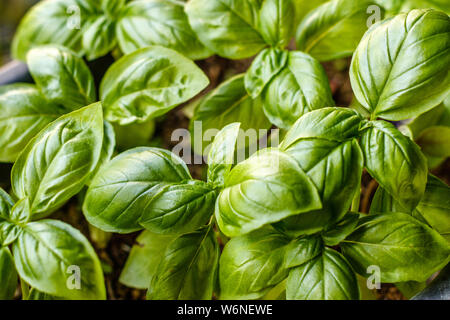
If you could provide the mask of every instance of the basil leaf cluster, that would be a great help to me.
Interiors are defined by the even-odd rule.
[[[51,219],[38,220],[46,217],[58,209],[82,189],[99,163],[102,151],[104,128],[101,104],[95,103],[64,115],[49,124],[34,137],[20,154],[12,169],[11,182],[15,201],[4,191],[0,189],[0,275],[2,279],[1,297],[12,298],[18,275],[22,282],[22,287],[28,286],[44,294],[65,299],[105,299],[106,295],[103,274],[99,259],[90,243],[80,231],[65,223]],[[76,275],[72,274],[74,270],[78,270]]]
[[[16,59],[24,60],[28,51],[37,46],[48,44],[59,44],[71,49],[90,60],[99,58],[118,48],[124,53],[128,54],[151,45],[158,45],[173,49],[192,59],[202,59],[208,57],[213,53],[205,48],[191,28],[184,10],[184,3],[179,1],[153,0],[136,1],[116,0],[46,0],[35,5],[23,18],[14,37],[12,45],[12,54]]]
[[[144,123],[164,114],[195,96],[209,84],[208,78],[191,60],[172,50],[157,46],[152,46],[124,56],[109,67],[100,84],[99,95],[103,107],[105,136],[102,157],[99,166],[111,158],[115,144],[115,131],[121,133],[120,128],[113,129],[111,122],[121,126]],[[31,49],[27,55],[27,64],[36,84],[26,84],[18,83],[0,87],[0,162],[14,162],[27,143],[42,129],[58,117],[97,101],[97,92],[92,74],[83,59],[70,49],[56,45],[46,45]]]
[[[119,278],[122,284],[147,290],[147,299],[257,299],[269,297],[292,299],[361,299],[361,290],[357,275],[367,276],[371,266],[378,266],[382,282],[399,283],[405,288],[422,283],[450,262],[449,227],[449,186],[427,172],[434,160],[441,161],[449,155],[445,148],[427,146],[437,135],[430,127],[446,127],[446,109],[449,92],[450,17],[445,13],[426,8],[393,15],[409,5],[405,2],[334,0],[307,5],[301,0],[274,1],[191,0],[186,3],[171,0],[111,1],[51,0],[36,5],[22,21],[12,47],[17,58],[26,58],[35,84],[17,84],[0,88],[0,161],[15,162],[11,174],[12,196],[0,189],[0,283],[0,297],[11,298],[18,278],[29,291],[27,299],[104,299],[106,295],[101,264],[88,240],[71,225],[47,218],[84,189],[82,211],[88,223],[102,231],[126,234],[141,231]],[[184,161],[173,153],[155,146],[135,147],[115,155],[115,132],[127,131],[130,125],[143,126],[198,95],[209,83],[209,79],[191,59],[208,58],[213,52],[232,60],[256,56],[247,72],[231,77],[199,100],[190,124],[195,152],[209,155],[205,181],[194,179]],[[355,97],[353,108],[336,107],[325,71],[319,62],[352,55],[350,78]],[[281,144],[262,149],[236,164],[239,151],[259,142],[259,135],[240,145],[246,129],[269,129],[273,124],[284,130]],[[82,58],[95,59],[118,47],[125,53],[107,71],[97,93],[92,75]],[[363,169],[379,184],[368,214],[358,213]],[[355,23],[365,23],[367,6],[380,5],[386,18],[368,29],[347,30]],[[67,4],[81,13],[77,32],[65,28]],[[209,146],[203,146],[203,134],[196,131],[196,121],[202,121],[203,130],[221,129]],[[80,269],[79,288],[71,288],[68,270]],[[300,18],[296,39],[298,51],[286,50]],[[401,130],[389,121],[414,120]]]
[[[100,169],[89,186],[83,204],[83,212],[87,220],[96,227],[109,232],[129,233],[145,229],[137,239],[144,247],[134,247],[120,278],[121,282],[139,288],[148,288],[147,298],[152,299],[211,299],[216,283],[219,258],[219,244],[215,233],[213,220],[214,208],[219,191],[230,172],[234,157],[239,124],[231,124],[220,132],[214,142],[209,155],[208,182],[193,179],[185,163],[178,156],[163,149],[151,147],[134,148],[118,155]],[[144,270],[140,275],[135,274],[135,270]],[[147,253],[152,253],[152,258],[148,260]]]
[[[0,87],[0,162],[14,162],[19,154],[33,137],[47,125],[64,114],[80,108],[97,101],[94,80],[92,75],[84,61],[74,52],[67,48],[59,46],[44,46],[32,49],[27,56],[27,63],[35,84],[17,83]]]

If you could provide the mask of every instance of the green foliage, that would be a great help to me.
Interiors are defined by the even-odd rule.
[[[366,275],[367,266],[376,265],[381,269],[381,282],[424,281],[435,272],[447,264],[450,259],[450,248],[447,242],[434,230],[405,213],[386,212],[363,217],[354,232],[347,237],[341,244],[344,254],[351,262],[356,271],[362,275]]]
[[[271,128],[271,123],[264,114],[262,108],[263,104],[260,97],[253,99],[248,93],[245,88],[245,75],[241,74],[233,77],[224,82],[206,96],[194,110],[194,115],[190,123],[191,143],[196,154],[208,154],[209,141],[205,141],[208,130],[219,130],[232,123],[237,122],[241,123],[240,129],[245,132],[240,132],[237,144],[239,149],[255,145],[260,138],[259,132],[255,135],[250,135],[247,139],[243,136],[246,131],[250,129],[255,130]],[[201,123],[202,132],[197,132],[195,129],[195,122]]]
[[[357,282],[356,276],[349,262],[338,252],[329,248],[325,248],[317,257],[302,265],[291,270],[287,279],[286,292],[286,299],[291,300],[356,300],[360,298],[359,288]]]
[[[0,188],[0,298],[12,299],[20,277],[24,299],[106,299],[106,293],[101,263],[89,241],[74,227],[57,220],[45,219],[78,194],[85,220],[102,232],[132,233],[141,230],[119,279],[124,285],[147,290],[148,300],[171,299],[359,299],[367,296],[359,276],[368,276],[369,268],[378,265],[382,282],[395,283],[409,297],[422,289],[426,280],[450,262],[450,187],[427,171],[448,157],[448,123],[450,19],[445,13],[425,8],[398,14],[406,8],[425,7],[448,9],[440,0],[357,1],[339,0],[308,2],[301,0],[188,0],[151,0],[131,1],[55,0],[42,2],[32,8],[21,23],[13,43],[13,55],[26,60],[35,84],[17,84],[0,87],[0,161],[12,162],[11,196]],[[209,156],[204,181],[193,179],[186,163],[178,155],[149,144],[159,118],[183,103],[189,102],[208,86],[210,80],[191,59],[203,59],[215,53],[230,60],[256,56],[247,72],[228,79],[192,105],[191,134],[194,153]],[[335,108],[329,81],[320,62],[353,55],[349,78],[356,98],[351,108]],[[118,59],[104,74],[97,97],[94,79],[83,59],[93,60],[113,51]],[[379,184],[368,215],[358,213],[363,169]],[[262,149],[260,139],[273,124],[283,130],[281,144]],[[389,17],[366,30],[370,5],[380,5],[381,16]],[[286,50],[300,19],[296,39],[298,51]],[[210,145],[203,145],[209,130],[218,131]],[[400,130],[389,121],[405,121]],[[201,121],[203,132],[196,132],[196,122]],[[250,151],[244,158],[239,157],[242,150]]]
[[[237,59],[247,58],[256,54],[267,46],[277,47],[282,49],[289,43],[295,18],[295,8],[291,0],[282,1],[274,0],[255,1],[251,0],[234,1],[228,0],[190,0],[185,8],[191,25],[201,41],[214,52],[226,58]]]
[[[21,235],[12,245],[15,264],[20,277],[32,286],[52,295],[76,299],[104,299],[106,296],[102,270],[98,259],[92,247],[86,238],[76,229],[62,222],[54,220],[43,220],[38,222],[32,222],[23,227]],[[66,285],[70,280],[67,275],[70,266],[78,266],[81,272],[80,289],[75,290]],[[42,265],[40,261],[46,261]]]
[[[142,122],[162,115],[182,103],[193,97],[208,85],[209,80],[193,62],[174,51],[163,47],[153,46],[136,51],[119,59],[109,68],[102,81],[100,88],[100,95],[105,111],[106,120],[124,125],[136,122]]]
[[[112,159],[109,163],[102,167],[91,183],[87,191],[83,206],[83,211],[88,221],[95,226],[105,231],[123,233],[137,231],[144,228],[138,223],[146,208],[151,202],[165,187],[191,179],[188,169],[182,160],[164,149],[140,147],[125,152]]]
[[[194,232],[184,234],[175,239],[166,249],[162,259],[158,266],[157,273],[152,277],[149,289],[147,293],[147,298],[153,300],[172,300],[176,299],[185,300],[200,300],[211,299],[215,282],[219,256],[219,246],[210,225]]]
[[[207,58],[213,53],[204,47],[191,28],[184,10],[184,4],[177,1],[146,0],[148,1],[132,1],[128,3],[121,13],[117,26],[117,37],[121,50],[127,54],[150,45],[158,45],[173,49],[194,60]]]
[[[283,129],[289,129],[298,118],[304,114],[310,111],[321,108],[334,106],[330,88],[326,74],[319,62],[307,54],[297,51],[286,52],[274,49],[267,49],[257,56],[249,70],[247,71],[245,80],[246,88],[253,98],[257,97],[261,94],[265,114],[272,123]]]
[[[450,19],[447,14],[432,10],[413,10],[408,13],[403,13],[373,26],[364,36],[357,48],[353,57],[350,72],[350,77],[355,96],[365,109],[371,113],[372,119],[379,117],[388,120],[401,120],[417,116],[431,109],[437,105],[448,95],[450,79],[448,72],[450,64],[450,57],[447,53],[450,47],[449,31],[450,27]]]
[[[320,61],[326,61],[351,56],[367,29],[367,22],[370,16],[367,12],[369,7],[375,4],[375,1],[367,0],[352,1],[346,0],[333,0],[324,3],[310,12],[302,21],[298,27],[296,37],[297,48],[309,54]],[[382,18],[382,12],[380,12],[380,18]],[[379,7],[380,11],[383,9]]]
[[[35,291],[30,298],[34,299],[54,296],[69,299],[106,299],[106,293],[100,261],[90,243],[78,230],[63,222],[54,220],[31,221],[47,216],[61,206],[70,198],[79,192],[98,164],[103,144],[103,121],[101,105],[96,103],[62,116],[52,122],[34,137],[20,155],[13,167],[11,180],[16,202],[4,191],[0,189],[0,274],[2,282],[1,298],[12,298],[19,274],[23,286],[30,285]],[[11,257],[8,245],[12,251]]]
[[[103,138],[103,122],[101,105],[97,103],[63,116],[54,121],[35,136],[19,156],[13,167],[11,176],[13,192],[20,199],[27,197],[30,203],[30,208],[34,218],[41,218],[49,215],[81,190],[92,172],[96,167],[100,157]],[[36,163],[41,164],[36,167]]]
[[[269,224],[290,216],[321,208],[322,204],[316,187],[292,156],[274,149],[268,149],[259,152],[235,166],[226,179],[224,187],[219,196],[217,201],[215,213],[218,225],[225,234],[231,237],[247,233],[264,225]]]
[[[121,273],[119,280],[121,283],[130,287],[142,289],[147,289],[151,280],[157,271],[158,265],[162,258],[167,247],[177,236],[171,235],[162,235],[145,230],[136,238],[136,243],[132,248],[125,265]]]
[[[184,10],[185,5],[181,2],[173,0],[145,0],[128,2],[124,0],[47,0],[39,3],[33,7],[22,20],[13,40],[12,51],[14,57],[24,61],[28,51],[37,46],[48,44],[59,44],[71,49],[91,60],[104,56],[118,47],[127,54],[152,45],[160,45],[177,51],[193,59],[203,59],[213,54],[202,45],[191,28]]]

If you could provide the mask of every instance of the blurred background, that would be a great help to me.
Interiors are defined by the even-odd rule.
[[[9,50],[12,38],[16,28],[20,20],[27,10],[29,8],[40,0],[0,0],[0,66],[6,63],[11,60],[9,53]]]

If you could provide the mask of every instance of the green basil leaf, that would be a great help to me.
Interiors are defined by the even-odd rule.
[[[10,213],[14,205],[14,203],[9,194],[5,192],[1,187],[0,190],[0,221],[2,220],[9,219],[10,215]]]
[[[442,164],[448,156],[450,147],[448,144],[448,139],[450,139],[450,132],[448,128],[450,125],[450,95],[443,102],[443,103],[436,107],[422,114],[406,124],[399,127],[400,131],[407,136],[415,140],[421,148],[427,158],[429,169],[433,169]]]
[[[324,247],[321,237],[315,236],[311,236],[309,237],[304,237],[295,239],[289,243],[290,244],[286,247],[286,251],[284,259],[284,268],[291,268],[299,266],[304,264],[321,254]]]
[[[317,7],[323,3],[328,1],[330,0],[317,0],[313,1],[307,0],[293,0],[296,8],[296,21],[299,22],[310,12]],[[294,24],[298,26],[298,23]]]
[[[166,150],[155,148],[139,147],[118,155],[100,169],[89,186],[83,205],[83,212],[87,220],[96,227],[104,231],[113,232],[128,233],[141,230],[142,226],[137,222],[153,199],[161,190],[166,185],[192,179],[185,163],[178,157]]]
[[[34,137],[19,156],[12,169],[11,177],[13,190],[19,199],[29,197],[33,219],[42,218],[60,207],[70,198],[80,191],[96,166],[100,156],[103,137],[103,121],[101,103],[96,103],[62,116],[50,124]]]
[[[440,105],[426,112],[415,118],[410,122],[406,125],[402,126],[399,128],[404,134],[408,136],[412,139],[416,139],[420,136],[422,132],[431,127],[436,126],[450,126],[450,94]]]
[[[59,106],[46,100],[45,98],[34,85],[17,83],[0,87],[0,161],[5,162],[14,162],[19,154],[25,147],[28,142],[42,129],[51,122],[63,114],[64,110]]]
[[[220,260],[219,276],[220,282],[220,299],[226,300],[245,299],[258,299],[265,295],[268,291],[286,278],[288,274],[288,270],[284,268],[283,264],[286,247],[289,242],[289,238],[271,228],[262,228],[246,235],[233,238],[227,243],[222,253]]]
[[[309,55],[299,51],[290,51],[288,61],[284,68],[274,77],[266,87],[262,95],[264,106],[264,112],[271,122],[281,128],[285,129],[289,129],[300,116],[310,111],[326,107],[333,107],[335,104],[333,100],[331,91],[326,73],[320,63]]]
[[[18,281],[17,273],[15,268],[14,261],[9,249],[6,247],[0,247],[0,284],[1,282],[0,291],[0,300],[12,300],[14,296],[15,291],[17,287]]]
[[[212,298],[213,288],[216,276],[219,256],[219,246],[213,232],[211,226],[191,233],[182,235],[169,244],[154,276],[152,277],[149,289],[147,293],[147,298],[151,300],[204,300]]]
[[[303,139],[285,151],[293,157],[308,176],[313,182],[319,192],[323,206],[322,210],[317,210],[305,213],[301,215],[290,217],[276,224],[276,228],[295,237],[306,234],[311,234],[322,230],[336,223],[343,218],[351,206],[352,197],[348,195],[354,195],[358,190],[361,179],[363,168],[363,154],[356,140],[350,140],[342,143],[330,141],[325,139]]]
[[[19,225],[17,225],[8,220],[0,220],[0,242],[3,246],[7,246],[15,242],[17,238],[18,238],[22,231]]]
[[[192,59],[204,59],[212,55],[211,51],[205,48],[191,28],[187,17],[184,11],[184,4],[176,1],[147,0],[129,2],[122,12],[117,27],[117,36],[122,51],[126,54],[151,45],[160,45],[175,50]]]
[[[321,255],[305,264],[295,268],[290,271],[286,286],[286,299],[291,300],[359,300],[360,296],[359,287],[357,282],[356,275],[348,261],[338,252],[329,248],[325,248]]]
[[[162,115],[182,103],[192,98],[208,85],[209,81],[205,74],[190,60],[170,49],[154,46],[136,51],[117,60],[107,71],[100,86],[101,98],[105,111],[105,117],[112,122],[117,122],[122,125],[138,122],[143,122],[149,119]]]
[[[210,149],[208,157],[208,173],[207,171],[208,182],[216,186],[222,187],[224,185],[225,179],[231,170],[234,160],[234,156],[240,127],[240,123],[233,123],[224,127],[215,137]]]
[[[267,48],[262,51],[255,59],[246,73],[245,78],[245,86],[248,93],[255,99],[260,95],[268,83],[284,68],[288,61],[289,56],[289,52],[277,49],[278,48]]]
[[[427,176],[427,167],[426,160],[419,148],[415,143],[405,136],[391,124],[383,121],[374,121],[366,123],[361,139],[361,143],[365,158],[365,165],[367,170],[373,178],[397,200],[401,203],[404,208],[410,211],[416,206],[424,194]]]
[[[203,181],[193,180],[183,183],[175,184],[171,184],[164,187],[154,196],[152,200],[146,207],[139,220],[139,224],[150,231],[161,234],[181,234],[193,231],[206,224],[211,218],[214,212],[214,206],[217,196],[217,192],[209,185]]]
[[[258,152],[246,160],[236,165],[225,180],[225,187],[218,197],[215,213],[218,225],[224,234],[231,237],[244,234],[259,228],[264,225],[279,221],[284,218],[317,209],[322,207],[318,192],[313,183],[297,163],[293,157],[275,149],[265,149]]]
[[[441,234],[450,243],[450,187],[445,183],[432,175],[429,175],[425,193],[415,210],[424,218],[426,222]]]
[[[447,14],[432,10],[414,10],[407,13],[400,14],[379,24],[374,25],[364,36],[354,54],[350,71],[350,78],[353,90],[358,101],[371,113],[372,119],[379,117],[389,120],[401,120],[415,117],[431,109],[443,101],[449,93],[450,76],[448,71],[450,66],[450,19]]]
[[[402,5],[400,10],[401,12],[405,12],[413,9],[422,8],[430,8],[438,10],[443,11],[448,14],[450,14],[450,4],[445,0],[402,0]]]
[[[437,230],[449,243],[450,241],[450,187],[434,176],[429,173],[427,183],[424,195],[415,209],[411,212],[410,210],[406,209],[380,186],[377,189],[373,198],[370,209],[370,213],[391,212],[403,212],[411,214],[413,217]]]
[[[386,212],[397,212],[412,213],[404,207],[389,194],[386,190],[381,187],[383,186],[378,186],[376,191],[373,197],[369,211],[370,214],[374,214]],[[426,222],[423,219],[422,222]],[[416,209],[413,210],[416,211]]]
[[[97,100],[94,81],[93,77],[89,69],[82,59],[76,55],[76,53],[66,48],[58,46],[44,46],[30,50],[27,56],[27,64],[35,82],[46,98],[53,102],[63,105],[69,110],[74,110],[93,103]]]
[[[267,45],[257,29],[257,12],[259,8],[259,3],[247,0],[234,2],[227,0],[191,0],[186,5],[185,10],[192,28],[202,42],[210,49],[221,56],[232,59],[240,59],[249,57],[255,55]]]
[[[358,213],[349,212],[339,223],[329,228],[322,234],[322,238],[325,244],[329,246],[335,246],[345,239],[349,234],[353,232],[356,227],[358,223],[359,217]]]
[[[112,18],[116,18],[120,16],[120,14],[124,8],[127,1],[128,0],[100,0],[101,2],[101,8],[104,13],[109,17]]]
[[[440,157],[445,158],[450,157],[450,126],[433,126],[426,129],[417,137],[416,141],[419,146],[424,153],[433,157]]]
[[[4,190],[0,188],[0,246],[7,246],[14,242],[20,233],[20,229],[12,220],[10,215],[12,210],[14,206],[14,203],[10,196]]]
[[[244,137],[242,131],[238,138],[238,150],[256,144],[261,137],[260,129],[268,129],[272,126],[269,121],[264,115],[262,108],[262,102],[260,98],[252,99],[248,94],[245,88],[244,81],[244,73],[231,78],[220,85],[207,96],[203,100],[199,106],[194,110],[194,116],[191,120],[190,125],[190,130],[194,151],[198,154],[208,154],[208,150],[209,144],[205,144],[205,136],[208,131],[213,130],[220,130],[227,125],[236,122],[241,122],[241,128],[245,133],[249,130],[258,132],[257,134]],[[196,127],[196,123],[201,124],[200,131]]]
[[[192,27],[202,42],[209,48],[221,56],[232,59],[241,59],[255,55],[267,45],[282,48],[288,44],[293,28],[295,17],[295,8],[291,0],[284,1],[272,0],[257,1],[251,0],[234,1],[230,0],[191,0],[186,5],[185,9]]]
[[[53,0],[51,1],[41,1],[30,10],[21,21],[19,26],[15,34],[12,45],[12,54],[16,59],[25,60],[27,52],[33,47],[45,44],[59,44],[69,48],[79,53],[82,53],[82,48],[81,41],[83,34],[82,30],[87,20],[84,18],[98,13],[96,6],[95,1],[77,0]]]
[[[450,248],[447,242],[437,232],[405,213],[394,213],[391,212],[366,216],[361,219],[355,231],[340,244],[344,254],[348,258],[359,274],[365,275],[369,266],[375,265],[379,267],[381,272],[381,282],[425,281],[430,276],[449,262],[450,258]]]
[[[285,300],[286,298],[286,279],[268,291],[261,299],[262,300]]]
[[[270,46],[282,48],[287,46],[293,34],[295,18],[295,7],[292,0],[275,0],[253,1],[251,0],[246,2],[261,3],[257,28],[260,32],[263,38]],[[235,1],[229,1],[229,3],[235,3]]]
[[[27,298],[25,299],[28,300],[65,300],[64,298],[53,296],[49,294],[42,292],[34,288],[30,288],[30,290]]]
[[[93,60],[106,55],[115,48],[117,44],[116,35],[116,23],[109,18],[105,16],[99,16],[92,19],[83,32],[82,45],[86,54],[86,58],[89,60]]]
[[[23,198],[16,203],[11,210],[10,216],[12,221],[16,224],[25,224],[29,221],[31,214],[29,198]]]
[[[312,56],[320,61],[326,61],[351,56],[367,29],[367,21],[370,17],[366,10],[376,1],[364,0],[357,1],[339,0],[332,0],[321,5],[308,14],[298,27],[296,37],[297,48],[302,51],[308,53]]]
[[[407,281],[409,282],[404,282],[396,283],[395,285],[400,292],[404,295],[406,299],[410,299],[416,295],[418,293],[422,291],[426,288],[427,284],[426,282]]]
[[[323,108],[308,113],[299,118],[296,122],[286,134],[280,146],[281,150],[287,150],[291,148],[294,148],[297,143],[304,139],[315,138],[319,138],[337,142],[344,142],[359,137],[359,127],[361,126],[363,118],[356,112],[348,108]]]
[[[316,233],[339,221],[346,214],[350,207],[352,199],[351,195],[358,191],[363,168],[363,157],[362,152],[355,138],[359,133],[358,129],[361,123],[361,118],[354,110],[339,108],[325,108],[308,113],[300,118],[288,132],[280,145],[280,149],[293,156],[300,166],[313,181],[321,196],[323,206],[322,210],[318,210],[287,218],[274,226],[279,229],[295,237],[300,235]]]
[[[387,10],[390,15],[394,15],[400,12],[401,12],[401,7],[406,1],[410,2],[413,0],[375,0],[375,2],[379,5],[383,7]]]
[[[117,149],[120,151],[125,151],[136,147],[147,146],[151,146],[151,140],[154,135],[155,131],[155,120],[148,120],[141,123],[135,123],[124,125],[113,124],[116,140]]]
[[[133,246],[120,276],[119,281],[126,286],[141,289],[147,289],[152,278],[156,274],[157,268],[164,255],[166,248],[176,237],[172,235],[161,235],[145,230],[137,237],[136,242]]]
[[[116,143],[115,136],[114,128],[108,121],[104,121],[103,128],[104,135],[100,157],[96,167],[91,174],[89,181],[85,184],[89,185],[95,175],[100,169],[103,166],[110,161],[114,153]]]
[[[374,214],[386,212],[401,212],[411,214],[415,218],[421,222],[427,224],[427,222],[420,213],[417,209],[417,207],[411,211],[410,209],[407,209],[403,206],[397,201],[384,189],[379,185],[373,197],[369,211],[370,214]]]
[[[37,222],[32,222],[23,227],[23,232],[13,244],[12,248],[16,267],[20,277],[33,287],[51,295],[72,299],[105,299],[106,295],[103,274],[99,260],[94,250],[86,238],[76,229],[65,223],[54,220],[44,220]],[[79,279],[79,286],[76,285]]]

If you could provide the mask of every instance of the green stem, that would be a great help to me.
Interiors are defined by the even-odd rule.
[[[29,294],[29,287],[27,283],[22,279],[20,279],[21,288],[22,294],[22,300],[28,300]]]

